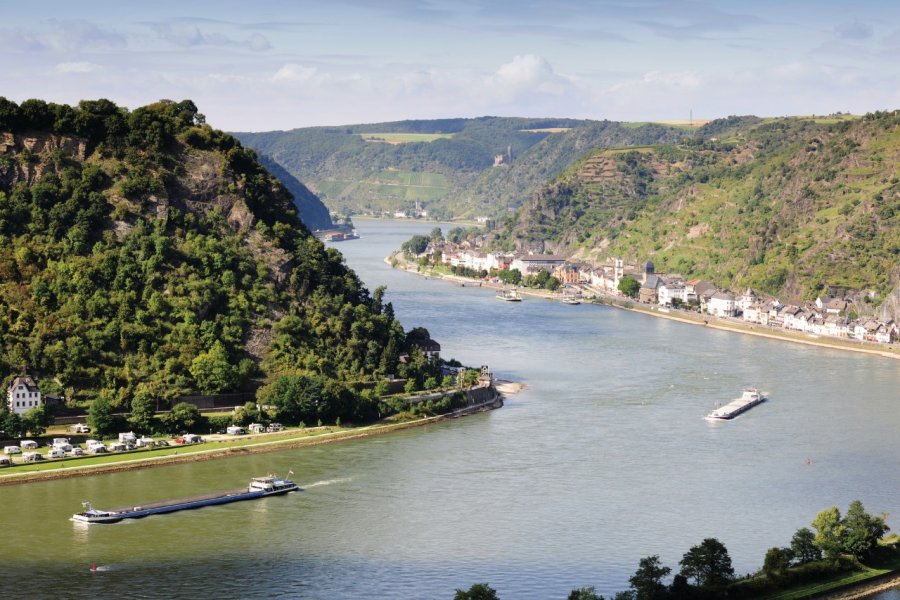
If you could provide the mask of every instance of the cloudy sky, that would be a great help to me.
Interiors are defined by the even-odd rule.
[[[622,120],[667,120],[747,114],[770,116],[900,109],[900,3],[893,0],[699,0],[356,0],[156,1],[132,5],[121,0],[43,0],[33,3],[3,1],[0,10],[0,95],[18,102],[31,97],[72,104],[82,99],[104,97],[132,108],[160,99],[193,99],[213,126],[227,130],[254,131],[418,118],[501,116],[548,116]]]

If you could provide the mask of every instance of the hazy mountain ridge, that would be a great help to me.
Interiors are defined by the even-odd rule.
[[[417,201],[424,203],[429,215],[437,218],[487,216],[498,216],[521,205],[536,187],[560,173],[582,154],[596,147],[623,146],[679,141],[685,134],[685,129],[656,125],[631,126],[607,121],[483,117],[475,119],[450,119],[312,128],[256,133],[234,133],[244,143],[271,157],[321,196],[330,209],[345,212],[361,212],[407,210]],[[451,138],[393,144],[365,141],[361,135],[376,133],[453,134]]]

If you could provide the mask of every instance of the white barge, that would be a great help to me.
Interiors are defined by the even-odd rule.
[[[85,511],[73,515],[72,520],[77,522],[92,523],[112,523],[133,518],[140,518],[155,514],[162,514],[182,510],[254,499],[289,493],[300,489],[296,483],[273,476],[252,478],[248,487],[234,490],[181,499],[158,502],[110,510],[95,510],[88,501],[84,503]]]
[[[729,420],[741,414],[766,400],[762,393],[757,388],[746,388],[743,392],[741,398],[734,400],[724,406],[716,408],[705,417],[708,420],[718,421],[721,420]]]

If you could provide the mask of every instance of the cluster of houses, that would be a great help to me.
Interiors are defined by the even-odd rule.
[[[468,243],[432,242],[422,255],[434,260],[439,252],[442,263],[483,271],[518,269],[523,277],[546,270],[564,284],[581,285],[592,291],[612,295],[621,295],[619,284],[625,276],[633,277],[639,284],[638,301],[662,306],[689,307],[717,317],[739,318],[747,322],[814,334],[881,343],[891,343],[900,340],[900,324],[893,321],[881,321],[873,318],[853,319],[849,317],[853,307],[846,298],[817,298],[814,303],[784,304],[773,298],[766,298],[749,288],[739,295],[717,288],[713,283],[699,279],[686,279],[677,273],[657,274],[652,263],[634,264],[618,258],[600,266],[567,262],[563,256],[530,254],[525,255],[478,251],[477,239],[474,244]]]

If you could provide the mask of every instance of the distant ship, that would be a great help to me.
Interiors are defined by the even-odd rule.
[[[113,523],[132,518],[140,518],[155,514],[160,514],[207,506],[261,498],[300,490],[298,485],[292,481],[278,478],[274,476],[252,478],[248,487],[235,490],[188,498],[158,502],[111,510],[94,509],[89,502],[83,503],[85,510],[72,516],[72,520],[77,522],[92,523]]]
[[[348,232],[339,231],[335,232],[328,232],[322,235],[323,241],[331,242],[335,242],[359,239],[360,237],[355,229]]]
[[[729,420],[767,400],[757,388],[746,388],[743,392],[741,398],[736,399],[724,406],[716,409],[709,413],[705,418],[708,420]]]

